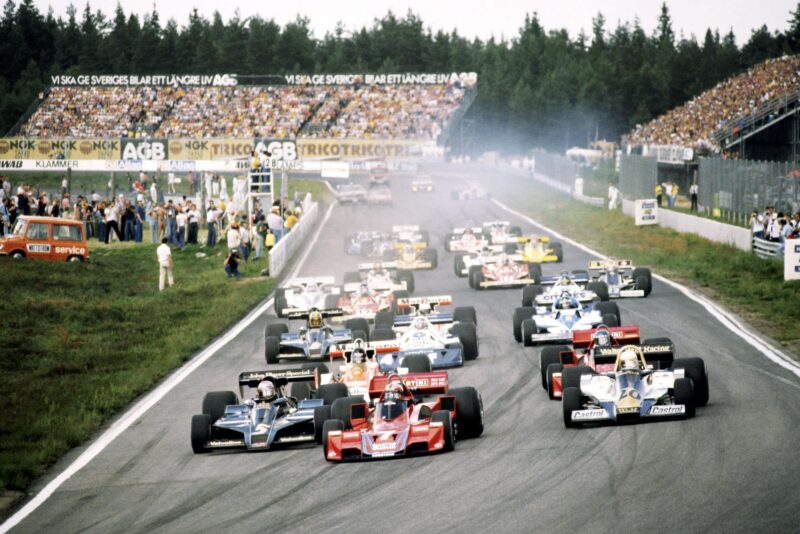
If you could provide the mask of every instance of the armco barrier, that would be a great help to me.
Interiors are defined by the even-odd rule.
[[[319,206],[318,202],[311,202],[308,195],[303,203],[304,207],[304,213],[302,217],[295,225],[292,230],[284,235],[269,252],[270,264],[270,275],[274,277],[278,276],[285,267],[294,254],[307,239],[310,233],[318,228],[316,223],[319,216]]]
[[[750,251],[752,247],[750,230],[711,220],[666,209],[659,209],[659,225],[673,229],[680,232],[694,234],[712,241],[729,244],[741,250]],[[624,199],[623,204],[623,213],[633,217],[635,213],[635,201]]]
[[[752,251],[758,256],[762,258],[780,258],[782,255],[782,243],[770,241],[758,238],[753,238],[752,243]]]

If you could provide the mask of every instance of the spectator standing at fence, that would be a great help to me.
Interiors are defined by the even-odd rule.
[[[212,247],[216,247],[218,228],[219,230],[219,218],[221,214],[221,210],[211,200],[207,211],[206,218],[208,231],[207,240],[207,246]]]
[[[765,229],[763,216],[759,214],[757,210],[754,210],[751,215],[749,222],[751,228],[752,234],[754,238],[763,239],[764,237],[764,231]]]
[[[251,231],[251,241],[254,245],[255,250],[254,259],[258,259],[263,257],[264,240],[267,230],[267,226],[262,215],[260,216],[253,225]]]
[[[284,224],[285,230],[287,233],[290,232],[297,223],[299,219],[295,212],[289,209],[286,213],[286,218]]]
[[[166,236],[174,246],[177,244],[177,230],[176,221],[177,211],[172,200],[169,200],[166,205]]]
[[[125,200],[122,215],[121,217],[123,233],[123,241],[133,241],[135,237],[135,212],[129,200]]]
[[[663,186],[659,183],[658,183],[655,188],[655,192],[658,208],[662,207],[662,198],[664,190]]]
[[[187,219],[186,214],[182,206],[179,205],[176,210],[176,223],[177,245],[182,251],[185,247],[186,235]]]
[[[10,204],[10,200],[4,197],[0,203],[0,236],[5,235],[9,233],[11,216],[9,208]]]
[[[671,182],[666,182],[663,184],[664,188],[664,194],[666,195],[668,203],[668,207],[672,207],[670,203],[671,202],[672,192],[672,186]]]
[[[248,223],[244,220],[240,225],[239,231],[240,235],[240,242],[241,240],[240,248],[244,261],[247,262],[249,257],[251,244],[250,237],[250,232]]]
[[[614,183],[609,182],[608,191],[608,200],[609,198],[608,209],[610,210],[614,210],[617,208],[619,195],[619,190],[612,184]]]
[[[781,229],[780,222],[783,218],[783,213],[781,212],[777,214],[773,213],[771,217],[770,223],[768,225],[767,231],[770,241],[775,242],[781,242]]]
[[[164,237],[161,242],[162,243],[156,250],[159,267],[159,291],[163,291],[165,286],[165,279],[167,279],[170,287],[174,286],[173,267],[173,262],[170,248],[166,237]]]
[[[699,187],[697,183],[694,183],[690,186],[689,191],[691,200],[691,204],[690,211],[698,211],[698,201],[697,203],[698,197]]]
[[[134,241],[137,243],[141,243],[143,239],[143,226],[146,218],[146,214],[144,205],[144,201],[138,201],[134,208],[135,221],[134,222],[135,229],[134,234]]]
[[[271,230],[275,237],[276,244],[281,238],[283,234],[283,220],[279,214],[280,210],[278,206],[273,206],[271,210],[270,214],[268,214],[266,220],[267,224]]]
[[[148,205],[146,213],[147,213],[147,222],[149,227],[150,233],[150,240],[151,244],[158,244],[158,207],[156,203],[150,202]]]
[[[198,223],[200,214],[196,207],[194,203],[190,203],[188,207],[187,217],[188,225],[188,233],[187,244],[197,244],[198,230]]]
[[[112,229],[120,242],[124,239],[121,233],[117,219],[118,219],[118,208],[116,203],[111,203],[105,210],[105,244],[109,244],[109,240]]]

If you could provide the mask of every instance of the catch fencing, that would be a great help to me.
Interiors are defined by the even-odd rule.
[[[540,149],[533,149],[530,154],[535,158],[535,170],[536,174],[543,175],[565,187],[567,192],[571,191],[574,185],[574,181],[579,175],[577,167],[573,161],[566,157],[558,154],[550,153]]]
[[[295,225],[290,232],[284,234],[284,235],[269,252],[270,266],[270,276],[275,277],[279,275],[286,266],[295,253],[307,240],[311,233],[318,230],[317,220],[320,215],[318,202],[313,202],[309,193],[302,203],[303,212],[303,216]]]
[[[624,197],[632,200],[637,199],[646,199],[655,198],[655,189],[658,178],[658,165],[656,157],[647,157],[639,155],[622,155],[620,162],[620,172],[619,187]]]

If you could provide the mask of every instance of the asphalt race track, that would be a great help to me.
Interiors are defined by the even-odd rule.
[[[337,207],[299,274],[341,276],[359,260],[342,255],[342,235],[363,228],[387,229],[391,224],[416,223],[429,230],[439,251],[439,269],[416,272],[416,295],[452,294],[457,304],[477,306],[480,358],[450,373],[451,385],[474,385],[484,397],[486,431],[481,438],[457,443],[455,452],[435,456],[341,465],[327,464],[319,447],[255,453],[238,452],[193,455],[189,441],[189,424],[207,390],[235,389],[238,372],[264,368],[264,324],[276,318],[267,314],[188,377],[16,527],[13,532],[423,532],[767,532],[797,532],[800,527],[800,380],[741,341],[697,304],[672,287],[656,281],[650,298],[619,301],[624,324],[641,324],[643,337],[669,336],[676,342],[679,356],[704,356],[710,377],[711,402],[693,420],[565,430],[559,402],[549,400],[539,381],[538,352],[513,341],[510,316],[520,300],[521,290],[474,291],[452,273],[452,255],[443,251],[442,238],[450,227],[506,218],[533,230],[489,201],[456,202],[449,197],[463,171],[450,168],[434,174],[438,189],[435,194],[411,194],[407,179],[394,179],[395,202],[393,208]],[[563,269],[586,268],[589,255],[565,243]],[[562,266],[545,265],[544,274],[556,274]],[[488,185],[492,175],[473,175]]]

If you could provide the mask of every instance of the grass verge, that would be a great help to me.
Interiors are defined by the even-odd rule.
[[[673,230],[656,226],[635,226],[632,219],[620,211],[610,212],[605,209],[588,206],[540,186],[532,188],[529,180],[516,177],[506,177],[504,187],[497,187],[497,197],[508,205],[570,237],[608,255],[631,260],[637,265],[650,267],[653,271],[690,285],[710,295],[755,325],[758,330],[778,341],[791,352],[800,353],[800,282],[784,282],[782,261],[764,260],[728,245],[718,244],[694,235],[679,233]]]

